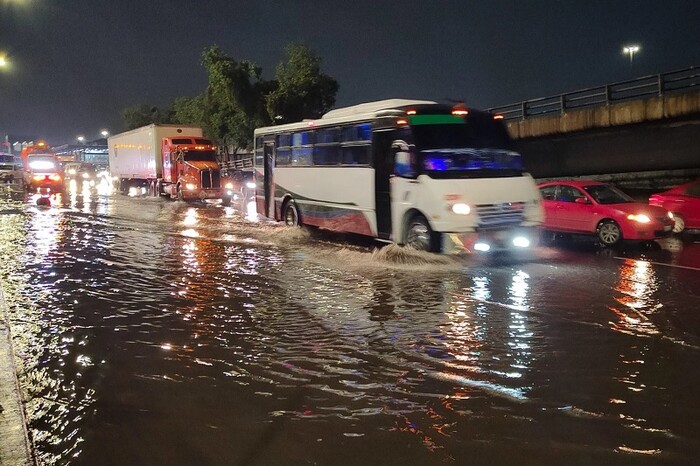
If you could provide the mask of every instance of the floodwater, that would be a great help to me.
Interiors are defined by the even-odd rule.
[[[0,194],[0,275],[6,295],[31,436],[38,464],[116,465],[177,464],[243,465],[314,464],[690,464],[700,455],[700,243],[674,238],[650,249],[605,252],[584,242],[538,249],[529,260],[490,260],[467,256],[437,256],[331,238],[258,220],[239,206],[200,205],[157,199],[90,193],[62,195],[48,208],[35,206],[34,200],[10,191]]]

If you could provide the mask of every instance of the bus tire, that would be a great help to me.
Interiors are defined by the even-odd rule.
[[[416,215],[407,223],[405,245],[416,250],[431,252],[440,252],[440,247],[439,243],[440,235],[433,232],[427,220],[421,215]]]
[[[302,224],[299,214],[298,209],[294,200],[290,199],[285,203],[283,211],[283,220],[287,226],[301,226]]]

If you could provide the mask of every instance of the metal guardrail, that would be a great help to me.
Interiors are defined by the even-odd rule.
[[[700,89],[700,67],[692,66],[688,68],[656,75],[652,75],[571,92],[555,96],[533,99],[522,102],[486,109],[491,112],[503,115],[505,120],[521,120],[548,115],[563,114],[570,110],[608,105],[618,102],[662,96],[666,94],[691,92]]]

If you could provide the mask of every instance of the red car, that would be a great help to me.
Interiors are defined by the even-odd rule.
[[[679,233],[685,230],[696,230],[700,229],[700,179],[674,187],[669,190],[649,196],[649,204],[662,207],[673,213],[675,218],[675,223],[674,232]]]
[[[564,233],[595,235],[603,246],[613,246],[623,240],[651,241],[671,235],[674,224],[673,215],[664,208],[636,202],[630,197],[613,186],[595,181],[556,181],[538,185],[543,199],[545,218],[543,228],[549,231]]]

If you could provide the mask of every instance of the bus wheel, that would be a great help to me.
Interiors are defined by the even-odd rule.
[[[430,252],[438,252],[436,237],[425,218],[421,216],[417,216],[410,221],[406,233],[406,240],[405,244],[409,247],[418,250]]]
[[[295,200],[290,200],[285,204],[284,211],[284,220],[286,225],[291,226],[301,226],[301,223],[299,215],[298,209],[294,201]]]

